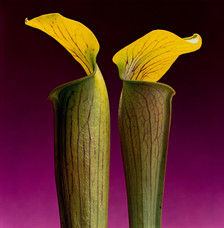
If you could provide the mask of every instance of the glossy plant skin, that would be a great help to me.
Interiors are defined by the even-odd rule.
[[[109,119],[109,106],[107,97],[101,95],[106,93],[105,85],[102,82],[102,77],[99,70],[94,76],[81,81],[72,83],[62,89],[58,89],[53,92],[50,97],[54,104],[55,122],[55,163],[56,181],[58,193],[60,211],[61,227],[107,227],[108,199],[109,175],[109,140],[110,136]]]
[[[99,68],[96,63],[96,58],[99,48],[98,42],[92,32],[80,23],[63,17],[58,14],[44,15],[27,22],[28,25],[35,27],[47,33],[63,45],[83,67],[86,73],[90,75],[60,86],[52,91],[48,98],[53,102],[54,107],[55,137],[55,174],[59,206],[61,227],[64,228],[106,228],[108,221],[108,203],[109,181],[110,134],[110,127],[109,104],[108,96],[104,80]]]
[[[130,228],[161,228],[162,206],[164,187],[166,164],[168,140],[169,136],[171,113],[171,101],[175,91],[167,85],[157,82],[166,72],[179,55],[197,50],[201,45],[201,37],[197,34],[183,39],[170,32],[162,30],[156,30],[147,34],[141,38],[122,49],[113,57],[113,61],[118,67],[120,77],[123,82],[123,87],[120,100],[119,109],[119,129],[121,146],[125,176],[128,201],[129,223]]]
[[[170,124],[171,100],[174,93],[173,89],[163,84],[150,82],[129,81],[125,81],[120,101],[119,112],[119,129],[126,183],[128,199],[129,219],[130,228],[145,227],[160,227],[161,223],[161,218],[163,193],[166,163],[168,139]]]

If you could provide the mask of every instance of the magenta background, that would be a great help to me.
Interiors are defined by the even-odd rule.
[[[119,78],[116,66],[111,61],[112,56],[123,47],[152,30],[159,28],[169,30],[183,37],[189,36],[196,32],[203,37],[203,45],[200,51],[182,56],[177,60],[161,81],[170,85],[177,91],[173,101],[173,108],[164,197],[162,228],[224,228],[224,152],[223,148],[224,134],[224,98],[223,91],[224,75],[223,71],[224,7],[223,2],[207,1],[160,1],[156,3],[148,1],[106,1],[101,3],[86,1],[84,3],[68,0],[63,3],[48,0],[35,2],[27,0],[9,0],[0,3],[0,186],[0,228],[59,228],[59,217],[54,177],[53,154],[53,110],[52,105],[46,98],[52,89],[61,84],[82,77],[84,73],[78,63],[74,61],[67,51],[45,34],[24,25],[25,16],[31,18],[45,13],[56,12],[84,23],[92,30],[98,39],[101,47],[97,62],[104,76],[107,85],[110,98],[111,114],[111,153],[109,215],[109,228],[128,228],[128,217],[124,178],[118,132],[117,112],[122,83]]]

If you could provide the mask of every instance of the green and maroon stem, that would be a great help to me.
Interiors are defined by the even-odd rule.
[[[63,228],[106,228],[108,220],[108,200],[109,178],[110,134],[110,127],[109,106],[106,88],[100,72],[98,68],[96,74],[92,77],[86,77],[59,87],[52,92],[49,97],[53,102],[54,106],[55,120],[55,170],[56,182],[59,205],[61,226]]]
[[[120,101],[119,110],[119,129],[123,160],[125,175],[128,200],[129,220],[130,228],[157,228],[161,227],[161,218],[164,184],[166,164],[167,150],[171,113],[171,101],[174,91],[171,87],[161,83],[142,81],[123,80],[123,89]]]

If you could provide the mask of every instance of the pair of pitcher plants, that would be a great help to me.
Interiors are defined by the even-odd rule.
[[[99,48],[99,44],[93,33],[81,23],[64,17],[56,13],[41,16],[30,20],[26,20],[26,24],[41,30],[54,38],[79,62],[86,72],[87,76],[60,86],[52,91],[48,97],[54,104],[55,134],[55,172],[61,224],[61,228],[107,228],[108,219],[109,160],[110,154],[110,116],[108,95],[104,80],[96,61]],[[117,65],[120,77],[123,82],[123,89],[121,93],[119,109],[119,130],[125,176],[128,201],[129,223],[131,228],[161,228],[161,216],[165,174],[167,151],[171,112],[171,99],[175,92],[170,86],[157,82],[166,72],[179,55],[195,51],[200,48],[202,41],[198,34],[183,39],[170,32],[162,30],[154,30],[116,53],[113,58],[113,62]]]

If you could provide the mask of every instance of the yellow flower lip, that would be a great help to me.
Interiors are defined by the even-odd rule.
[[[185,38],[181,38],[173,33],[165,30],[153,30],[144,36],[140,38],[134,42],[125,47],[116,53],[113,58],[113,62],[117,65],[119,71],[119,75],[122,80],[149,81],[153,82],[157,82],[168,70],[174,62],[178,57],[179,55],[192,52],[197,50],[201,47],[202,41],[201,37],[196,33],[189,37]]]
[[[27,17],[25,20],[25,24],[32,27],[36,28],[44,32],[53,38],[61,44],[81,65],[85,71],[88,76],[93,73],[96,67],[96,58],[100,47],[98,41],[92,31],[86,27],[86,26],[79,22],[65,17],[58,13],[51,13],[49,14],[45,14],[30,20],[29,21]]]

